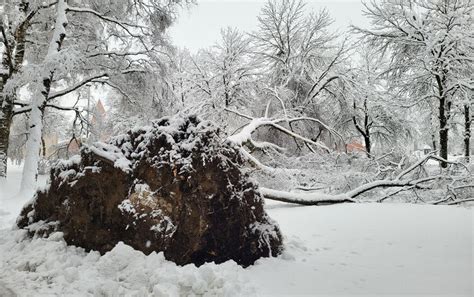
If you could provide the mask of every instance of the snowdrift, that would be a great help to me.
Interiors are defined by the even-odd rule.
[[[203,122],[195,117],[179,118],[162,118],[148,127],[134,130],[114,139],[108,144],[99,143],[83,148],[81,155],[56,165],[51,171],[49,184],[44,190],[38,191],[33,201],[25,206],[17,222],[18,226],[27,230],[30,236],[45,236],[60,230],[68,244],[98,251],[103,254],[122,242],[146,254],[162,251],[167,259],[181,265],[192,263],[199,265],[209,262],[220,263],[231,259],[243,266],[251,265],[259,258],[279,254],[283,240],[278,227],[263,210],[263,200],[256,187],[240,169],[243,159],[238,151],[224,144],[218,135],[219,131],[209,122]]]

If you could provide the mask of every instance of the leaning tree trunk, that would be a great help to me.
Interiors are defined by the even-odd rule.
[[[25,164],[23,170],[21,185],[21,192],[28,194],[35,189],[40,154],[43,125],[43,119],[44,111],[49,95],[51,85],[54,75],[56,69],[53,67],[49,69],[45,69],[36,82],[36,87],[31,105],[31,111],[29,121],[29,136],[26,145],[26,149]],[[58,0],[57,5],[57,11],[53,35],[49,45],[48,51],[44,60],[46,62],[50,62],[55,59],[55,55],[59,52],[66,34],[67,19],[66,14],[67,5],[66,0]]]
[[[472,121],[470,113],[470,107],[468,104],[464,105],[464,129],[465,127],[464,136],[464,141],[465,159],[468,164],[470,161],[470,147],[471,127],[471,123]]]

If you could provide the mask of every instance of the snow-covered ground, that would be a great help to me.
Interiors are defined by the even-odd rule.
[[[401,204],[349,204],[320,207],[297,206],[268,202],[267,211],[278,222],[285,237],[286,251],[277,258],[261,259],[252,267],[243,269],[231,261],[220,265],[207,264],[197,268],[192,265],[180,267],[164,259],[162,254],[145,255],[123,244],[117,245],[115,249],[103,256],[96,252],[86,253],[81,249],[65,245],[59,232],[47,239],[22,240],[25,236],[23,231],[10,229],[26,198],[12,198],[18,189],[20,178],[20,167],[10,166],[9,179],[0,181],[0,296],[190,296],[194,295],[223,296],[279,295],[294,296],[302,295],[325,296],[474,296],[473,288],[474,210],[462,207]]]
[[[15,164],[9,162],[8,167],[8,178],[6,179],[0,178],[0,229],[8,228],[13,225],[22,207],[31,197],[18,196],[20,188],[21,179],[22,167]],[[45,185],[48,176],[43,175],[38,176],[38,181],[40,185]]]

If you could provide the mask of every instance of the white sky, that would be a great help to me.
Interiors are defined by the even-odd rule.
[[[170,29],[169,33],[174,44],[179,47],[185,47],[194,52],[200,48],[211,46],[219,39],[221,29],[228,26],[235,27],[242,31],[254,31],[257,27],[257,17],[263,4],[267,1],[263,0],[197,0],[198,4],[187,10],[181,12],[175,25]],[[333,28],[343,30],[351,24],[367,27],[368,22],[362,15],[363,6],[360,0],[306,0],[308,12],[312,11],[317,11],[323,7],[327,8],[331,16],[335,21]]]

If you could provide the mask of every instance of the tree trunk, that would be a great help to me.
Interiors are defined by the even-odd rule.
[[[371,158],[371,143],[370,132],[370,128],[372,125],[372,123],[369,118],[367,103],[367,98],[365,98],[364,103],[364,125],[362,128],[358,123],[355,115],[352,116],[352,119],[353,123],[357,130],[362,136],[364,138],[365,150],[368,158]],[[354,100],[353,105],[354,111],[355,113],[356,108],[356,104]]]
[[[228,83],[225,75],[223,75],[223,82],[224,88],[225,102],[225,106],[226,108],[229,107],[230,103],[230,98],[228,88]]]
[[[13,111],[14,105],[14,95],[7,95],[3,93],[5,84],[9,78],[20,70],[24,60],[26,40],[27,30],[29,27],[32,19],[38,10],[28,11],[29,4],[27,0],[23,0],[19,6],[21,13],[23,13],[25,17],[21,23],[19,23],[14,32],[14,43],[9,43],[5,38],[5,32],[3,27],[2,34],[4,39],[3,44],[2,63],[4,74],[3,72],[0,78],[0,177],[6,177],[7,169],[8,151],[10,130],[14,115]]]
[[[35,189],[38,170],[38,165],[40,154],[43,125],[43,121],[44,109],[46,105],[54,75],[55,69],[46,67],[37,79],[31,107],[31,111],[29,121],[29,136],[26,145],[26,150],[25,163],[23,171],[20,191],[27,195],[31,194]],[[58,0],[57,5],[57,11],[53,35],[49,45],[48,51],[43,61],[48,62],[54,60],[54,56],[59,52],[66,34],[67,19],[66,14],[67,5],[66,0]]]
[[[439,139],[440,153],[440,157],[446,160],[448,159],[448,131],[449,129],[447,123],[448,125],[448,119],[446,113],[446,98],[442,97],[441,97],[439,101],[439,121],[440,125],[439,129]],[[441,167],[446,168],[448,164],[445,162],[441,162]]]
[[[46,157],[46,145],[43,135],[41,138],[41,144],[42,146],[41,151],[41,155],[44,160]]]
[[[471,122],[470,107],[467,103],[465,106],[464,104],[464,124],[465,128],[464,135],[464,141],[465,159],[468,164],[470,161],[470,146],[471,126]]]
[[[9,143],[10,129],[12,121],[12,105],[8,97],[3,94],[4,78],[0,79],[0,96],[0,178],[6,177],[7,171],[8,147]]]
[[[366,134],[364,136],[365,145],[367,157],[371,158],[371,143],[369,131],[366,131]]]
[[[43,110],[40,105],[36,104],[32,106],[29,123],[29,132],[28,139],[26,145],[26,152],[21,184],[21,191],[31,191],[35,188],[38,171],[38,165],[40,154],[41,142],[41,138],[43,126]]]

